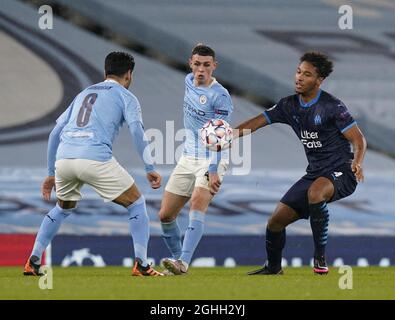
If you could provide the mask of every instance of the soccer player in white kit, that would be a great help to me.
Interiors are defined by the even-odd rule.
[[[183,153],[177,165],[172,173],[166,186],[159,213],[162,229],[162,236],[173,257],[165,260],[164,258],[163,263],[167,270],[168,275],[179,275],[186,274],[194,252],[203,234],[205,215],[209,204],[213,197],[219,190],[224,175],[229,165],[229,151],[225,150],[221,152],[211,152],[204,146],[199,137],[199,130],[209,119],[223,119],[229,122],[233,108],[232,100],[228,92],[212,75],[217,66],[214,49],[200,43],[193,49],[189,62],[192,72],[185,77],[185,91],[183,107],[186,136]],[[183,243],[181,243],[181,232],[177,222],[177,217],[183,207],[190,199],[189,225],[186,231]]]
[[[122,52],[112,52],[105,58],[105,81],[90,86],[78,94],[70,105],[58,119],[56,125],[49,136],[48,147],[48,176],[44,181],[42,187],[42,194],[45,200],[50,199],[52,189],[56,186],[57,204],[44,218],[37,235],[31,255],[26,263],[24,271],[24,275],[41,275],[40,268],[42,254],[57,232],[64,220],[73,212],[77,201],[81,200],[82,196],[80,190],[84,184],[88,184],[107,202],[112,201],[128,209],[130,229],[133,239],[135,262],[132,272],[133,276],[163,276],[147,263],[147,248],[149,237],[149,218],[147,214],[145,199],[140,193],[133,179],[129,174],[116,160],[112,155],[112,144],[124,122],[128,124],[135,146],[144,163],[148,181],[153,189],[159,188],[161,184],[161,176],[154,170],[153,161],[147,148],[148,144],[144,131],[140,105],[138,100],[128,89],[132,81],[132,74],[135,63],[132,55]]]

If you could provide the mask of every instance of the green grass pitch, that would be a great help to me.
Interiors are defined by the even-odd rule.
[[[0,299],[52,299],[118,299],[141,300],[207,300],[214,299],[227,300],[238,299],[242,300],[291,299],[342,299],[346,300],[359,299],[395,299],[395,267],[382,268],[378,267],[352,268],[352,289],[339,289],[339,279],[345,274],[340,274],[337,268],[332,268],[327,276],[313,275],[311,268],[285,268],[284,276],[247,276],[246,272],[256,267],[249,267],[225,268],[221,267],[211,268],[191,268],[187,276],[176,276],[155,278],[130,276],[130,269],[122,267],[107,267],[103,268],[85,267],[53,268],[53,289],[41,290],[38,285],[39,278],[22,276],[22,267],[0,267]]]

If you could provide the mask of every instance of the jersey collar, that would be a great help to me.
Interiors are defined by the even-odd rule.
[[[107,79],[103,81],[106,82],[110,82],[120,84],[119,82],[113,79]]]
[[[299,103],[301,107],[306,108],[310,107],[318,101],[320,97],[320,95],[322,91],[320,88],[315,98],[306,103],[304,103],[300,96],[301,95],[298,95]]]
[[[217,83],[217,81],[215,77],[212,77],[213,81],[212,80],[211,84],[207,87],[210,88],[215,84]]]
[[[193,73],[190,73],[189,76],[189,80],[193,87],[202,89],[206,89],[211,88],[214,84],[218,83],[215,77],[212,77],[212,81],[213,80],[208,86],[196,86],[194,82],[194,78]]]

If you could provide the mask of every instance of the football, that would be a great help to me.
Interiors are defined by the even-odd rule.
[[[220,151],[229,148],[232,142],[233,135],[233,131],[231,127],[225,120],[219,119],[214,119],[207,121],[204,125],[200,130],[200,136],[203,143],[207,148],[213,151]]]

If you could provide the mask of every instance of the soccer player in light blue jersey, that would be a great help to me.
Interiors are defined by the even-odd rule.
[[[186,139],[183,154],[171,175],[167,184],[159,213],[162,229],[162,236],[172,255],[172,259],[164,259],[163,263],[167,270],[166,275],[179,275],[186,274],[194,252],[203,234],[205,215],[209,204],[213,197],[219,190],[224,175],[229,165],[228,150],[212,154],[205,147],[199,138],[199,130],[209,119],[223,119],[229,122],[233,108],[231,97],[228,92],[212,75],[217,66],[217,62],[215,58],[215,52],[209,47],[199,43],[193,50],[189,62],[192,72],[185,77],[185,90],[183,110],[184,114],[184,124],[186,131]],[[183,207],[190,199],[189,225],[186,231],[183,243],[181,243],[181,232],[177,222],[177,217]]]
[[[112,154],[112,144],[122,125],[126,122],[129,127],[134,143],[145,166],[148,181],[153,189],[159,188],[161,184],[161,176],[155,172],[144,131],[140,105],[138,100],[128,89],[132,81],[132,74],[135,63],[132,55],[122,52],[112,52],[105,58],[105,81],[90,86],[77,95],[71,104],[59,118],[49,137],[48,146],[48,176],[44,181],[42,187],[42,194],[45,200],[50,200],[52,189],[56,186],[57,204],[45,217],[38,232],[31,255],[26,263],[24,271],[24,275],[40,275],[41,258],[44,251],[56,234],[62,223],[73,211],[77,203],[82,197],[80,190],[84,184],[88,184],[107,202],[111,201],[128,209],[130,230],[133,239],[135,262],[132,272],[133,276],[163,276],[147,263],[147,248],[149,237],[149,218],[147,214],[145,199],[140,193],[133,179],[129,174],[115,159]]]

